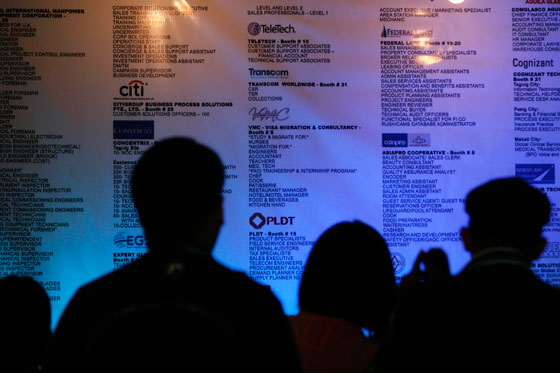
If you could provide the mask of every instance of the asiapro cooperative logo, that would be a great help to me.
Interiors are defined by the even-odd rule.
[[[383,133],[382,136],[382,147],[408,147],[408,134],[404,133]]]
[[[403,29],[391,29],[384,26],[380,36],[383,38],[399,38],[403,36],[408,36],[417,38],[424,37],[429,38],[433,37],[433,29],[415,29],[411,30]]]
[[[127,84],[120,87],[119,92],[120,96],[123,97],[134,98],[143,97],[144,95],[144,89],[148,84],[143,82],[139,80],[135,80],[131,81]]]
[[[522,179],[531,184],[555,184],[555,164],[515,164],[515,172],[516,176]]]
[[[410,147],[427,147],[431,145],[431,135],[427,133],[412,133],[408,134],[408,142]]]
[[[273,25],[271,24],[268,25],[264,24],[260,24],[253,22],[248,25],[247,30],[250,35],[255,36],[261,33],[266,34],[288,34],[295,33],[296,31],[293,25],[289,24],[288,26],[284,26],[280,24]]]
[[[430,134],[424,133],[382,133],[382,147],[427,147],[431,145],[431,138]]]

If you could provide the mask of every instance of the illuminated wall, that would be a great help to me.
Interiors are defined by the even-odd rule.
[[[560,1],[503,1],[393,0],[195,1],[21,1],[8,0],[0,11],[0,274],[29,274],[44,284],[52,297],[55,323],[70,297],[79,286],[142,255],[146,248],[128,192],[127,180],[138,156],[157,139],[178,135],[191,136],[217,150],[226,166],[225,221],[214,255],[220,261],[272,286],[288,313],[295,313],[298,281],[312,243],[324,229],[339,221],[359,219],[377,228],[389,242],[397,277],[408,271],[419,250],[442,246],[448,254],[455,273],[468,261],[457,232],[467,222],[462,200],[470,189],[491,178],[518,175],[545,191],[554,204],[552,221],[545,231],[550,244],[534,269],[550,283],[560,284],[560,260],[558,203],[560,196],[555,168],[560,152]]]

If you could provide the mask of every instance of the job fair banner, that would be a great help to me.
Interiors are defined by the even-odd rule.
[[[397,278],[408,272],[419,251],[441,246],[448,254],[454,274],[469,260],[457,233],[467,222],[463,200],[470,189],[494,177],[519,176],[546,193],[553,204],[552,220],[544,231],[549,243],[541,259],[534,263],[534,271],[550,284],[560,285],[560,192],[556,170],[560,152],[560,0],[348,0],[200,0],[28,1],[3,0],[0,18],[0,273],[33,276],[49,291],[56,320],[77,288],[144,255],[146,243],[131,199],[128,182],[136,161],[155,141],[172,136],[188,136],[215,149],[225,164],[225,221],[214,254],[219,261],[271,287],[289,314],[297,312],[297,292],[302,270],[314,241],[328,227],[343,220],[360,220],[378,229],[388,241]]]

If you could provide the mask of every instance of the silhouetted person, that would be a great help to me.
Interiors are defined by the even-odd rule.
[[[189,139],[174,138],[158,142],[140,158],[132,176],[132,194],[150,251],[140,259],[81,288],[71,300],[55,331],[52,361],[48,366],[50,372],[298,372],[300,368],[297,352],[288,322],[279,303],[269,289],[252,281],[244,274],[232,271],[217,263],[210,255],[223,221],[221,192],[224,176],[222,163],[213,151]]]
[[[29,277],[8,276],[0,279],[0,315],[2,346],[0,350],[0,372],[27,373],[38,372],[45,356],[45,350],[51,336],[51,309],[48,295],[41,285]]]
[[[389,344],[381,352],[376,367],[379,372],[406,372],[411,371],[452,372],[542,372],[556,364],[556,355],[560,346],[560,291],[541,281],[531,270],[531,262],[539,257],[547,242],[541,235],[543,226],[550,220],[550,203],[545,195],[518,178],[495,179],[468,193],[465,206],[470,219],[468,227],[462,229],[461,234],[466,250],[472,254],[472,259],[459,274],[449,280],[426,285],[429,291],[421,296],[411,297],[398,308]]]
[[[355,221],[336,224],[321,235],[313,247],[305,267],[300,287],[299,296],[300,313],[290,319],[299,350],[305,373],[356,372],[363,373],[377,352],[378,341],[367,339],[362,331],[363,327],[373,332],[376,339],[381,340],[385,333],[389,315],[392,309],[395,289],[395,280],[389,252],[386,243],[376,230],[363,223]]]

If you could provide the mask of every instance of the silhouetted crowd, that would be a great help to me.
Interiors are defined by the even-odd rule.
[[[541,281],[531,270],[531,262],[540,257],[547,243],[541,232],[551,217],[551,205],[546,196],[519,178],[494,179],[470,191],[464,203],[470,222],[460,231],[464,247],[473,258],[457,275],[451,276],[445,252],[439,248],[420,253],[410,273],[396,286],[392,262],[385,240],[375,229],[359,221],[338,223],[325,231],[315,242],[303,271],[299,292],[299,314],[287,317],[269,287],[258,284],[244,274],[229,269],[214,260],[211,253],[224,220],[221,192],[224,180],[223,164],[212,150],[188,138],[171,138],[156,143],[139,159],[131,179],[131,192],[149,248],[145,256],[80,288],[69,302],[52,336],[49,297],[34,279],[11,276],[0,279],[2,338],[4,343],[0,353],[0,372],[301,372],[305,373],[426,372],[535,372],[556,371],[560,340],[560,290]]]

